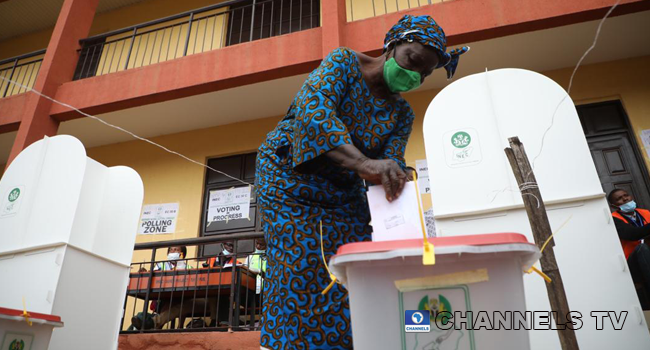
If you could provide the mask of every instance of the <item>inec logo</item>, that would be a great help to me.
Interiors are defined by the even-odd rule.
[[[404,320],[405,322],[405,332],[430,332],[430,312],[427,310],[405,310]]]
[[[13,202],[17,200],[19,198],[20,194],[20,190],[19,188],[15,188],[9,193],[8,198],[9,202]]]
[[[471,142],[471,137],[468,133],[463,131],[458,131],[460,132],[457,132],[452,136],[451,141],[452,145],[457,148],[464,148],[468,146]]]
[[[25,342],[21,339],[14,339],[9,345],[9,350],[24,350],[25,348]]]

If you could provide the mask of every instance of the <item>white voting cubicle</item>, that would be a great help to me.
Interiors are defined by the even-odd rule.
[[[519,232],[525,234],[530,242],[534,241],[518,187],[504,152],[509,137],[518,136],[524,145],[531,162],[540,151],[543,135],[555,113],[554,124],[547,133],[541,154],[534,163],[534,172],[546,206],[552,230],[569,221],[554,238],[556,245],[554,249],[565,287],[570,310],[582,312],[583,327],[577,331],[577,338],[581,349],[650,349],[650,338],[602,188],[573,102],[562,88],[549,78],[534,72],[518,69],[501,69],[462,78],[443,89],[429,105],[425,117],[423,130],[430,177],[433,207],[439,236],[450,236],[494,232]],[[550,307],[543,279],[536,275],[529,275],[524,277],[526,302],[528,311],[549,311]],[[530,332],[531,350],[561,349],[556,330],[534,330]],[[597,330],[596,319],[590,316],[591,311],[627,312],[623,328],[616,331],[606,317],[603,330]]]
[[[74,137],[62,135],[41,140],[29,146],[15,158],[0,181],[0,281],[11,281],[12,288],[4,288],[0,296],[0,307],[23,310],[23,299],[29,312],[60,316],[64,326],[53,331],[49,349],[116,349],[120,321],[143,195],[143,184],[138,174],[130,168],[119,166],[109,168],[87,157],[84,146]]]

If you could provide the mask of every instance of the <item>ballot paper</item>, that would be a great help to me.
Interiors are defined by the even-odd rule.
[[[402,193],[397,199],[392,202],[387,201],[385,192],[382,186],[373,186],[369,187],[367,194],[371,217],[371,224],[373,228],[372,241],[382,241],[423,238],[421,219],[419,215],[420,211],[418,205],[420,198],[416,191],[415,182],[407,182]]]

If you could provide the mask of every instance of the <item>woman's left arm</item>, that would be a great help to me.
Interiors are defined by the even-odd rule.
[[[406,108],[403,116],[399,118],[397,125],[385,143],[381,153],[378,158],[383,159],[392,159],[406,172],[406,167],[404,155],[406,146],[411,133],[414,119],[414,114],[410,106],[408,104],[403,108]]]

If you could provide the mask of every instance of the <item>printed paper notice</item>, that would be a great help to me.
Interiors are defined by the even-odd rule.
[[[413,182],[407,182],[400,196],[392,202],[387,201],[383,186],[373,186],[369,187],[367,194],[370,211],[372,220],[371,224],[373,228],[372,237],[372,241],[382,241],[419,238],[422,239],[423,233],[418,208],[419,195],[415,192],[415,186]]]
[[[418,182],[418,187],[421,194],[426,194],[430,193],[430,187],[427,162],[426,160],[416,160],[416,167]]]
[[[650,160],[650,129],[645,129],[647,130],[642,130],[640,135],[641,137],[644,148],[645,148],[646,154]]]
[[[179,203],[166,203],[162,204],[157,204],[145,205],[142,212],[138,234],[167,234],[174,233],[179,209]]]
[[[208,222],[221,221],[225,221],[249,218],[250,201],[251,187],[247,186],[222,190],[215,190],[210,192],[208,214]]]

